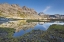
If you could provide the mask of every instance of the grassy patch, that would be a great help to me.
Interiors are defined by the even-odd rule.
[[[20,37],[16,38],[11,37],[9,38],[1,38],[0,36],[0,42],[5,42],[3,41],[10,42],[64,42],[64,25],[58,25],[54,24],[50,26],[47,31],[37,30],[32,30],[31,32],[27,33]],[[14,29],[10,28],[0,28],[1,31],[8,31],[6,32],[11,33],[9,36],[12,34],[14,34],[10,32],[14,32]]]

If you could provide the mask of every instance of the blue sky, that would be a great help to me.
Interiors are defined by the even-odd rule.
[[[64,14],[64,0],[0,0],[0,3],[5,3],[14,4],[18,4],[20,6],[27,6],[27,7],[35,9],[38,13],[40,12],[44,12],[46,14]]]

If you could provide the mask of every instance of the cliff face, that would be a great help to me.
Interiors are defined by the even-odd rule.
[[[9,5],[11,4],[5,3],[4,4],[0,4],[0,16],[3,17],[1,16],[6,17],[14,18],[18,18],[31,19],[36,19],[41,18],[34,9],[29,8],[25,6],[21,7],[19,5],[15,4]]]

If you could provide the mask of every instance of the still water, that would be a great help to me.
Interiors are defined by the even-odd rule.
[[[16,32],[15,32],[13,36],[16,37],[18,37],[24,35],[24,34],[29,32],[33,30],[38,30],[39,29],[45,31],[49,28],[50,25],[55,24],[59,24],[64,25],[64,22],[60,22],[57,21],[53,22],[27,22],[27,23],[22,25],[23,30],[22,28],[20,31]]]

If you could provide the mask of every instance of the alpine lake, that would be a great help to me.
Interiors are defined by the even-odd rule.
[[[12,26],[9,27],[0,27],[0,41],[3,42],[5,41],[5,42],[64,42],[64,21],[31,21],[31,20],[19,20],[20,22],[19,23],[18,26],[17,25],[15,26],[15,24],[13,24]],[[3,23],[1,22],[1,24],[0,25],[6,22],[4,22]],[[14,27],[14,28],[10,28],[10,27]],[[14,20],[14,21],[17,21],[17,20]],[[8,20],[7,22],[9,22]],[[16,22],[17,23],[17,22]],[[16,28],[17,27],[17,28]]]

